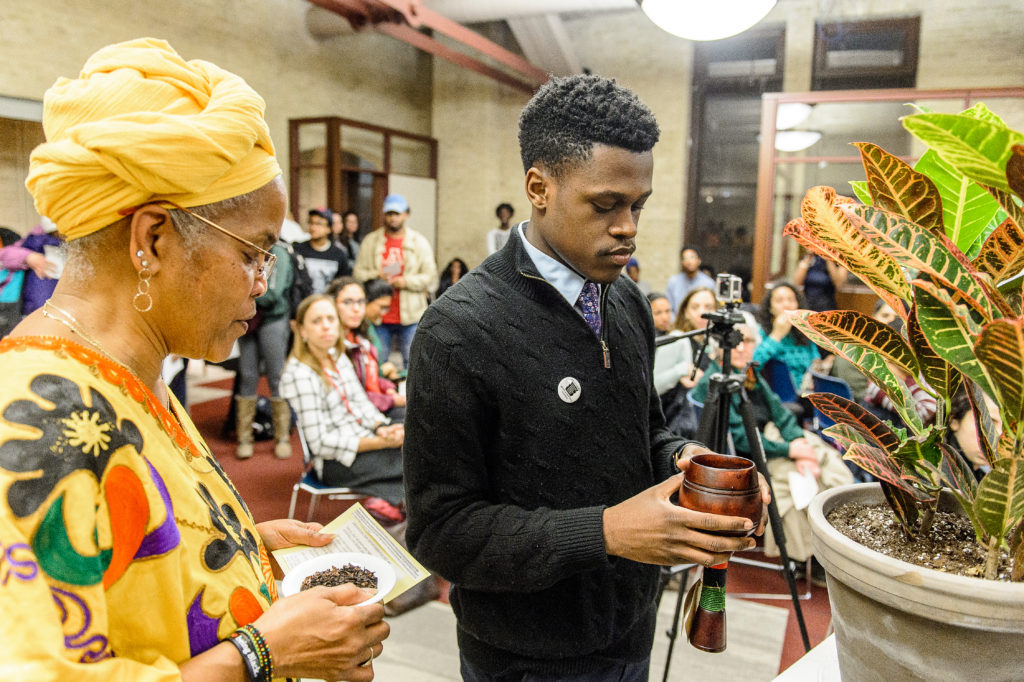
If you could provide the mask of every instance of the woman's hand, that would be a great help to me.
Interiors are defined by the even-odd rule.
[[[283,571],[271,552],[278,549],[296,546],[312,546],[317,547],[329,544],[334,538],[333,534],[320,532],[323,526],[314,522],[302,522],[291,519],[279,519],[256,524],[256,528],[259,533],[264,544],[268,550],[268,554],[274,576],[278,579],[283,578]]]
[[[773,319],[773,323],[772,330],[770,334],[775,340],[780,341],[787,335],[792,328],[792,324],[790,320],[790,311],[783,311]]]
[[[394,406],[399,407],[403,407],[407,405],[406,397],[402,395],[396,391],[392,390],[387,393],[392,397],[394,402]]]
[[[273,658],[276,676],[364,682],[374,679],[372,665],[361,667],[369,658],[378,658],[383,650],[382,641],[388,637],[391,627],[383,621],[384,609],[380,603],[358,606],[350,606],[370,597],[367,592],[350,584],[336,587],[317,587],[277,601],[253,624],[263,635]]]
[[[303,522],[292,519],[278,519],[256,524],[256,528],[260,534],[264,544],[269,551],[296,546],[310,546],[319,547],[330,543],[335,538],[333,534],[320,532],[323,528],[322,524],[311,522]]]
[[[816,459],[816,454],[810,443],[804,438],[797,438],[790,442],[789,447],[789,457],[794,460],[799,459]]]
[[[391,361],[386,361],[380,365],[379,372],[383,376],[394,381],[399,378],[399,373],[396,366]]]
[[[704,372],[698,369],[695,373],[691,368],[691,371],[683,375],[680,380],[681,385],[688,390],[693,388],[700,380]]]
[[[800,475],[812,475],[817,479],[820,475],[820,468],[817,458],[817,454],[810,442],[803,438],[798,438],[791,442],[789,448],[789,457],[794,460],[795,467]]]
[[[400,447],[404,442],[404,425],[400,424],[394,424],[378,427],[375,431],[376,435],[383,440],[383,448],[389,448]]]

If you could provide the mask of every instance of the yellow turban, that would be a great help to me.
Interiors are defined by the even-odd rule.
[[[146,38],[103,47],[86,62],[78,80],[61,78],[45,93],[43,124],[47,141],[32,151],[27,185],[39,213],[52,219],[68,241],[90,234],[124,217],[118,212],[153,200],[168,200],[189,207],[216,202],[255,190],[281,174],[264,117],[265,101],[239,77],[203,60],[185,61],[165,41]]]

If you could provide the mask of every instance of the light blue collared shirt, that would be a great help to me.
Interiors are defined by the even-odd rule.
[[[582,313],[576,306],[586,280],[582,275],[544,253],[531,244],[525,236],[525,225],[530,221],[522,221],[516,228],[527,252],[538,271],[543,278],[558,290],[565,299],[582,317]]]

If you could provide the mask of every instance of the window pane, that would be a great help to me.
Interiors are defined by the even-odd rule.
[[[851,182],[865,180],[859,152],[851,143],[864,141],[873,143],[913,164],[924,151],[924,145],[905,129],[899,119],[917,112],[917,107],[931,112],[958,113],[964,109],[963,99],[917,100],[916,107],[900,101],[872,102],[817,103],[813,105],[810,115],[790,130],[821,133],[820,139],[805,149],[789,152],[777,151],[777,163],[775,175],[775,197],[769,273],[770,278],[791,276],[799,259],[799,246],[791,239],[781,237],[787,221],[800,215],[800,203],[808,188],[820,185],[832,186],[840,195],[855,197]],[[1013,128],[1015,120],[1024,119],[1024,101],[1017,99],[996,99],[985,103]],[[798,157],[848,157],[849,161],[822,160],[785,162]],[[785,129],[776,134],[791,132]]]
[[[327,206],[327,168],[303,168],[299,172],[299,214],[293,217],[305,228],[308,211],[312,208]]]
[[[326,123],[305,123],[299,125],[299,161],[301,165],[320,165],[326,163],[326,141],[327,127]]]
[[[746,94],[715,94],[707,96],[701,126],[701,150],[699,162],[699,177],[695,209],[694,234],[687,234],[687,242],[699,247],[703,261],[714,266],[720,272],[748,271],[752,252],[756,197],[756,172],[758,160],[758,135],[760,123],[760,95]]]
[[[431,146],[425,142],[392,134],[391,139],[391,172],[404,175],[431,177]]]
[[[353,126],[341,126],[341,137],[340,144],[342,152],[342,165],[350,167],[356,167],[368,170],[384,171],[384,133]]]

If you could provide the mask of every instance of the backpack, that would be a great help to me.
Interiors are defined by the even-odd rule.
[[[295,252],[291,244],[285,243],[291,262],[294,275],[292,284],[289,291],[290,319],[294,319],[299,303],[307,297],[313,294],[313,281],[307,268],[303,257]]]

